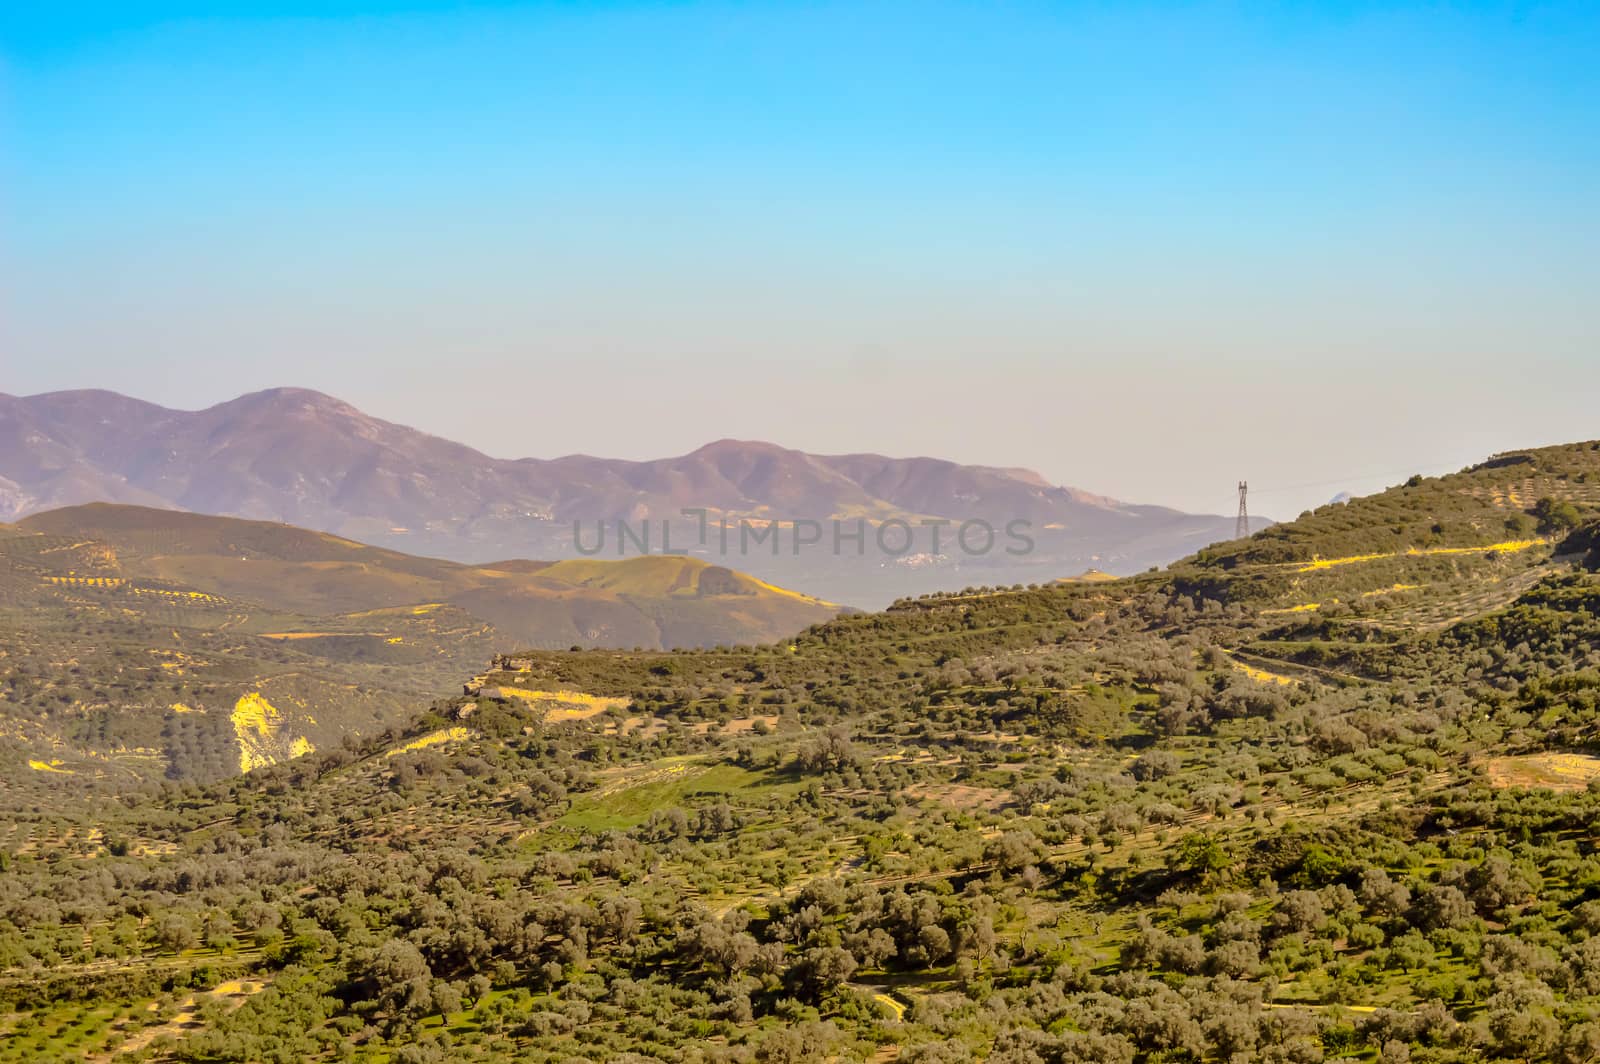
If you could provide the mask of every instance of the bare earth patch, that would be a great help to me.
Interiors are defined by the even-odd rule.
[[[779,717],[775,714],[757,716],[736,718],[731,719],[721,726],[721,733],[725,735],[734,735],[752,732],[759,721],[770,729],[775,729],[778,723]]]
[[[1559,752],[1485,759],[1482,764],[1492,785],[1496,787],[1518,787],[1547,789],[1555,791],[1574,791],[1584,789],[1590,781],[1600,777],[1600,757],[1581,753]]]
[[[1010,793],[1004,790],[960,784],[930,784],[912,785],[905,790],[906,795],[914,798],[931,800],[962,810],[984,809],[991,812],[998,811],[1011,799]]]
[[[240,979],[222,982],[210,991],[188,995],[179,1003],[177,1012],[169,1021],[143,1028],[110,1051],[93,1058],[98,1061],[110,1061],[118,1057],[143,1050],[160,1037],[180,1038],[199,1029],[202,1025],[199,1016],[200,1005],[206,1000],[217,999],[227,1002],[230,1008],[236,1008],[247,999],[265,988],[267,982],[257,979]]]

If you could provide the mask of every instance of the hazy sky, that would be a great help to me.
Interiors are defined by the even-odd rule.
[[[1034,467],[1056,481],[1140,501],[1228,512],[1238,478],[1252,481],[1256,510],[1287,517],[1343,488],[1366,490],[1516,445],[1600,437],[1600,6],[1578,3],[783,4],[138,3],[0,4],[0,392],[102,387],[189,408],[272,385],[303,385],[497,455],[661,457],[730,435],[825,452],[865,450]]]

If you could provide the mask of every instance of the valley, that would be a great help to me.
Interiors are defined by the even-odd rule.
[[[212,4],[0,4],[0,1064],[1600,1064],[1600,357],[1600,3],[769,3],[378,0]]]

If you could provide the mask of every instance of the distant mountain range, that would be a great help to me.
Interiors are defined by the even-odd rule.
[[[107,391],[71,391],[24,397],[0,396],[0,520],[96,500],[290,523],[414,553],[478,562],[504,557],[571,558],[598,547],[601,525],[609,532],[600,555],[618,556],[618,521],[631,523],[627,551],[636,553],[642,527],[651,522],[651,549],[659,551],[664,522],[673,547],[838,601],[872,606],[901,595],[979,584],[1044,581],[1092,567],[1121,574],[1172,560],[1232,534],[1232,519],[1129,504],[1049,483],[1032,471],[870,455],[815,456],[766,443],[723,440],[676,458],[631,462],[577,455],[553,459],[498,460],[462,445],[374,418],[317,391],[287,388],[254,393],[197,412],[176,411]],[[737,532],[741,518],[758,534],[777,521],[778,533],[763,540]],[[1006,536],[1007,525],[1025,530],[1032,549],[1022,554],[1023,540]],[[725,549],[718,520],[736,523]],[[962,522],[974,522],[964,543],[954,539]],[[703,508],[708,525],[681,512]],[[794,535],[794,521],[819,525]],[[864,548],[850,537],[865,524]]]

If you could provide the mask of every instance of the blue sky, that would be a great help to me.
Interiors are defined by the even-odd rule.
[[[821,452],[866,449],[1035,467],[1055,480],[1134,499],[1224,510],[1240,476],[1259,486],[1261,509],[1287,516],[1343,488],[1374,489],[1409,469],[1448,469],[1501,447],[1600,436],[1600,209],[1600,15],[1592,4],[391,4],[8,4],[0,21],[0,392],[101,386],[188,408],[280,383],[321,388],[371,411],[508,456],[585,452],[637,457],[679,453],[718,436],[757,437]]]

